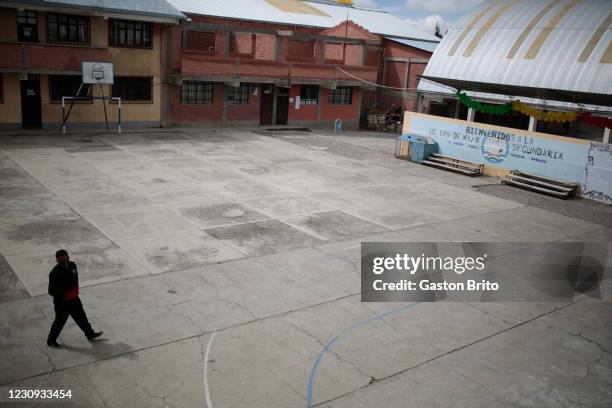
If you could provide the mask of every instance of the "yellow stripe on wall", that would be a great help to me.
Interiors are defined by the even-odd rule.
[[[487,7],[472,19],[468,25],[463,31],[459,37],[455,42],[451,48],[448,54],[449,56],[453,56],[460,45],[467,35],[473,28],[478,21],[494,7],[494,5],[490,5]]]
[[[532,44],[525,56],[525,59],[535,59],[539,51],[548,37],[551,33],[557,26],[566,14],[577,4],[583,0],[570,0],[568,4],[567,4],[549,20],[538,36]]]
[[[481,40],[494,23],[509,9],[519,1],[517,0],[513,0],[508,4],[506,4],[499,8],[495,14],[488,19],[480,30],[476,34],[464,52],[463,57],[470,57],[477,46]]]
[[[545,7],[531,20],[527,26],[522,32],[507,55],[507,59],[512,59],[515,55],[518,50],[522,45],[529,34],[544,16],[546,14],[555,6],[562,0],[554,0]]]
[[[593,34],[589,41],[586,45],[579,57],[578,62],[586,62],[592,53],[592,52],[596,45],[600,40],[612,22],[612,12],[607,17]]]
[[[611,40],[608,44],[607,48],[602,57],[600,60],[600,63],[612,63],[612,42]]]

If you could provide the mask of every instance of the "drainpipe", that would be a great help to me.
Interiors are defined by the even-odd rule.
[[[610,128],[606,127],[604,131],[603,142],[605,144],[611,143],[610,138]]]

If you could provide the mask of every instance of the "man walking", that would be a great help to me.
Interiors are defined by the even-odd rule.
[[[56,252],[56,258],[57,264],[49,274],[49,282],[48,293],[54,298],[55,319],[52,325],[47,341],[47,345],[58,349],[60,346],[57,342],[58,337],[69,316],[71,316],[90,341],[102,335],[104,332],[94,332],[88,320],[79,297],[79,293],[78,276],[76,264],[70,261],[66,250],[61,249]]]

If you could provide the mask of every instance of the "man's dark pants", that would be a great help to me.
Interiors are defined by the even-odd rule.
[[[80,299],[78,297],[71,300],[66,300],[54,299],[55,319],[53,323],[49,334],[48,341],[55,342],[70,315],[88,338],[94,333],[85,313]]]

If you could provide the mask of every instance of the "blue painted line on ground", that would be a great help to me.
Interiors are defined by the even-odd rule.
[[[389,315],[415,306],[422,302],[416,302],[375,316],[371,318],[357,322],[351,326],[343,330],[328,341],[316,358],[310,373],[307,384],[307,408],[313,408],[313,386],[315,377],[322,360],[324,354],[331,350],[332,346],[339,338],[361,326],[377,320],[384,320],[384,317]]]

